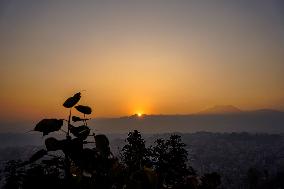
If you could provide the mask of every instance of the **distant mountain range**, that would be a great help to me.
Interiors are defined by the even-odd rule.
[[[99,133],[108,134],[108,136],[124,136],[125,139],[127,132],[137,129],[144,134],[179,132],[182,133],[193,133],[203,131],[210,132],[229,133],[234,132],[267,133],[284,134],[284,112],[275,110],[265,109],[250,111],[243,111],[236,107],[228,105],[230,106],[215,106],[194,114],[184,115],[142,115],[140,118],[138,115],[134,115],[116,118],[95,118],[89,121],[89,125],[95,133]],[[9,128],[8,132],[0,132],[0,147],[15,146],[22,146],[39,144],[43,144],[43,139],[42,134],[38,132],[26,132],[33,128],[37,121],[33,123],[22,123],[6,124],[0,125],[0,128],[6,127]],[[56,138],[64,137],[65,134],[55,133]],[[53,136],[52,134],[47,137]]]
[[[224,114],[239,113],[243,112],[243,111],[236,107],[231,105],[216,105],[216,106],[209,108],[198,113],[199,114]]]
[[[117,118],[97,118],[92,120],[90,125],[94,125],[94,129],[101,133],[125,133],[135,129],[145,133],[154,133],[177,132],[196,132],[200,131],[219,132],[241,132],[264,133],[262,132],[271,133],[284,133],[284,112],[275,110],[265,109],[250,111],[243,111],[236,107],[229,105],[224,106],[216,106],[194,114],[184,115],[143,115],[140,117],[135,115]]]
[[[215,106],[196,113],[185,115],[147,115],[145,114],[140,117],[137,115],[126,116],[117,118],[95,118],[89,121],[89,125],[93,128],[95,132],[112,134],[113,133],[119,133],[117,134],[127,133],[132,130],[136,129],[145,133],[155,133],[178,132],[190,133],[202,131],[215,132],[240,132],[263,133],[284,133],[284,112],[276,110],[267,109],[263,109],[251,111],[245,111],[231,105],[227,105],[223,106]],[[0,122],[0,133],[5,133],[10,132],[15,133],[24,133],[30,130],[34,127],[38,120],[28,122],[18,121],[12,122]]]

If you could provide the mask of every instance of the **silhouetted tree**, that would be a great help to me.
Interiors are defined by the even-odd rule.
[[[158,175],[158,184],[159,188],[162,187],[165,181],[165,179],[168,173],[170,157],[169,156],[168,149],[168,145],[167,145],[165,140],[161,138],[159,140],[158,138],[155,142],[156,145],[152,147],[152,158],[155,169]]]
[[[127,138],[126,140],[127,144],[122,148],[121,155],[121,159],[123,163],[126,167],[126,185],[125,185],[127,189],[137,188],[138,189],[153,189],[157,188],[157,177],[155,171],[151,168],[150,153],[149,149],[145,147],[145,142],[140,133],[136,130],[133,130],[135,131],[129,133]]]
[[[195,171],[191,167],[187,165],[188,161],[188,154],[185,148],[185,144],[181,142],[181,137],[178,135],[171,135],[169,139],[165,141],[164,139],[157,139],[155,142],[156,146],[152,147],[153,164],[158,175],[158,183],[159,187],[165,186],[166,187],[176,188],[180,187],[186,183],[186,178],[190,175],[194,175]]]
[[[136,130],[132,131],[134,132],[129,132],[127,139],[126,138],[127,144],[122,148],[121,157],[122,161],[126,166],[129,171],[130,172],[142,169],[143,167],[147,165],[148,166],[150,162],[149,155],[150,154],[148,149],[146,148],[144,139],[142,137],[140,133]]]

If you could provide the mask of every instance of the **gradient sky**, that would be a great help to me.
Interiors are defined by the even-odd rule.
[[[0,120],[30,120],[67,114],[62,104],[66,98],[81,90],[85,90],[82,95],[82,103],[94,107],[94,116],[105,117],[128,115],[139,112],[150,114],[185,114],[199,111],[211,106],[230,104],[246,110],[265,108],[284,110],[284,4],[282,0],[232,1],[228,0],[162,1],[81,1],[1,0],[0,5]]]

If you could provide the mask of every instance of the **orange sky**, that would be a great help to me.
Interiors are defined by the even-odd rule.
[[[220,1],[213,3],[209,1],[174,1],[158,1],[154,3],[128,1],[100,3],[95,1],[82,3],[67,1],[53,2],[24,1],[6,1],[0,3],[0,89],[1,119],[37,119],[44,116],[66,115],[62,104],[66,98],[81,90],[86,90],[82,95],[82,103],[94,107],[94,116],[105,117],[128,115],[140,112],[150,114],[183,114],[195,112],[217,104],[231,104],[243,109],[272,108],[284,110],[284,41],[283,2],[270,0],[272,1]]]

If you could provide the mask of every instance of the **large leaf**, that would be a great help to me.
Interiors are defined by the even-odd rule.
[[[45,140],[46,149],[49,151],[51,151],[62,150],[65,155],[69,156],[72,160],[77,162],[79,160],[82,153],[83,147],[83,140],[79,138],[70,139],[72,138],[70,138],[62,140],[58,140],[52,137],[49,138]]]
[[[72,116],[72,121],[75,122],[82,121],[86,121],[90,119],[81,118],[76,116]]]
[[[30,157],[29,162],[30,163],[34,162],[41,158],[48,153],[47,152],[47,151],[43,149],[40,150],[35,153],[35,154]]]
[[[83,140],[79,138],[75,138],[71,140],[63,140],[62,143],[62,147],[63,147],[62,149],[65,154],[69,156],[72,160],[77,161],[79,160],[82,153],[83,147]]]
[[[81,97],[81,93],[79,92],[75,94],[74,95],[73,97],[69,97],[63,104],[63,106],[67,108],[71,108],[72,107],[78,103]]]
[[[38,131],[43,133],[43,136],[47,135],[51,132],[57,131],[60,130],[63,125],[63,120],[61,119],[44,119],[42,120],[38,123],[34,129],[34,131]]]
[[[88,136],[90,132],[90,131],[89,127],[88,127],[84,125],[77,127],[72,126],[70,127],[70,131],[74,136],[79,138],[83,140],[85,140]]]
[[[48,151],[52,151],[61,150],[62,148],[62,142],[56,139],[57,138],[49,137],[51,138],[47,138],[45,141],[45,144],[46,148]]]
[[[78,111],[84,114],[91,114],[92,113],[92,109],[90,107],[81,105],[79,105],[75,107]]]

